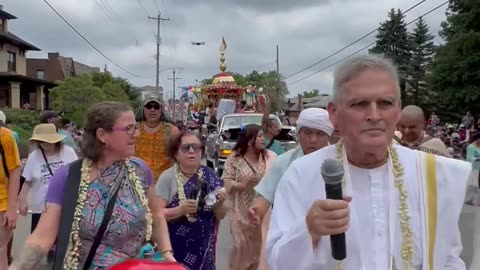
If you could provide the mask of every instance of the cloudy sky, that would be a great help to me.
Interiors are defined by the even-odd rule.
[[[174,0],[48,0],[59,12],[102,52],[125,69],[141,77],[133,76],[116,67],[93,49],[74,32],[41,0],[3,0],[4,9],[19,18],[10,23],[10,31],[41,48],[42,52],[28,53],[29,57],[46,57],[47,52],[57,52],[89,65],[101,67],[107,66],[115,75],[128,78],[136,86],[155,85],[155,44],[156,22],[146,18],[160,13],[171,20],[161,24],[162,42],[160,56],[160,70],[172,67],[183,67],[177,86],[194,85],[196,80],[201,80],[219,72],[218,48],[223,35],[227,42],[226,63],[229,71],[245,74],[253,70],[266,71],[275,69],[275,45],[280,45],[280,72],[286,77],[325,57],[374,29],[384,20],[390,8],[407,9],[421,0]],[[319,89],[326,94],[331,92],[333,66],[309,78],[289,85],[291,94],[313,89]],[[287,84],[294,82],[337,61],[374,41],[373,34],[336,56],[308,70],[286,80]],[[444,0],[427,0],[406,15],[407,23],[444,2]],[[445,6],[425,17],[434,35],[438,33],[440,23],[445,17]],[[160,72],[160,84],[171,94],[171,69]],[[206,46],[192,46],[191,41],[206,41]],[[442,42],[437,38],[436,43]]]

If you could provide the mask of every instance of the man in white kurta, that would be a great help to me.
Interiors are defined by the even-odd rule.
[[[397,73],[389,62],[375,56],[362,56],[346,63],[335,74],[334,91],[340,91],[328,109],[333,123],[337,126],[345,142],[342,146],[332,145],[294,161],[285,173],[277,188],[267,241],[267,256],[270,270],[329,270],[333,269],[356,270],[418,269],[427,270],[465,270],[465,263],[459,258],[462,247],[458,224],[465,191],[465,184],[470,172],[470,165],[462,161],[435,156],[396,145],[390,146],[400,111],[400,98]],[[321,165],[327,159],[342,160],[344,171],[344,194],[348,201],[326,200],[325,185],[321,173]],[[347,257],[340,264],[332,258],[329,235],[343,232],[346,236]],[[403,259],[401,249],[406,237],[402,230],[406,225],[412,233],[412,258]],[[401,195],[393,181],[403,181],[408,211],[399,210]],[[380,161],[373,166],[367,166],[372,156]],[[408,221],[401,226],[402,215],[407,212]],[[345,207],[338,211],[327,207]],[[347,210],[346,216],[340,216],[340,211]],[[393,156],[398,157],[396,165]],[[362,161],[362,152],[366,153]],[[414,267],[407,268],[408,263]]]

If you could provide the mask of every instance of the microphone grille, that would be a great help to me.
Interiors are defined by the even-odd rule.
[[[327,159],[322,163],[321,168],[321,173],[324,180],[326,184],[331,184],[331,185],[340,183],[342,181],[344,174],[344,170],[342,162],[339,161],[335,159]]]

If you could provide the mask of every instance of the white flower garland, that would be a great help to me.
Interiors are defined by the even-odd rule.
[[[64,269],[69,270],[77,270],[80,257],[79,253],[81,245],[81,241],[79,236],[80,222],[83,217],[83,209],[87,200],[88,188],[91,182],[89,175],[92,167],[92,161],[84,158],[82,165],[77,204],[74,214],[71,233],[70,234],[70,242],[67,249],[66,258],[64,265]],[[150,241],[152,234],[152,230],[153,220],[151,212],[148,205],[148,199],[146,195],[141,181],[137,175],[129,159],[125,159],[124,164],[127,169],[128,177],[132,184],[142,205],[147,210],[146,217],[147,224],[146,233],[146,241]]]

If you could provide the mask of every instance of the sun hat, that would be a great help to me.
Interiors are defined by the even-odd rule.
[[[58,112],[54,111],[46,111],[41,115],[40,120],[41,123],[48,123],[51,118],[55,118],[56,117],[61,116],[65,113],[62,111]]]
[[[32,137],[28,140],[33,141],[37,141],[49,143],[53,143],[51,144],[57,143],[63,140],[66,136],[58,134],[56,128],[54,124],[38,124],[34,129]]]
[[[429,153],[441,156],[447,157],[451,157],[451,155],[448,149],[445,145],[440,139],[436,138],[432,138],[421,145],[418,149],[418,150]]]

